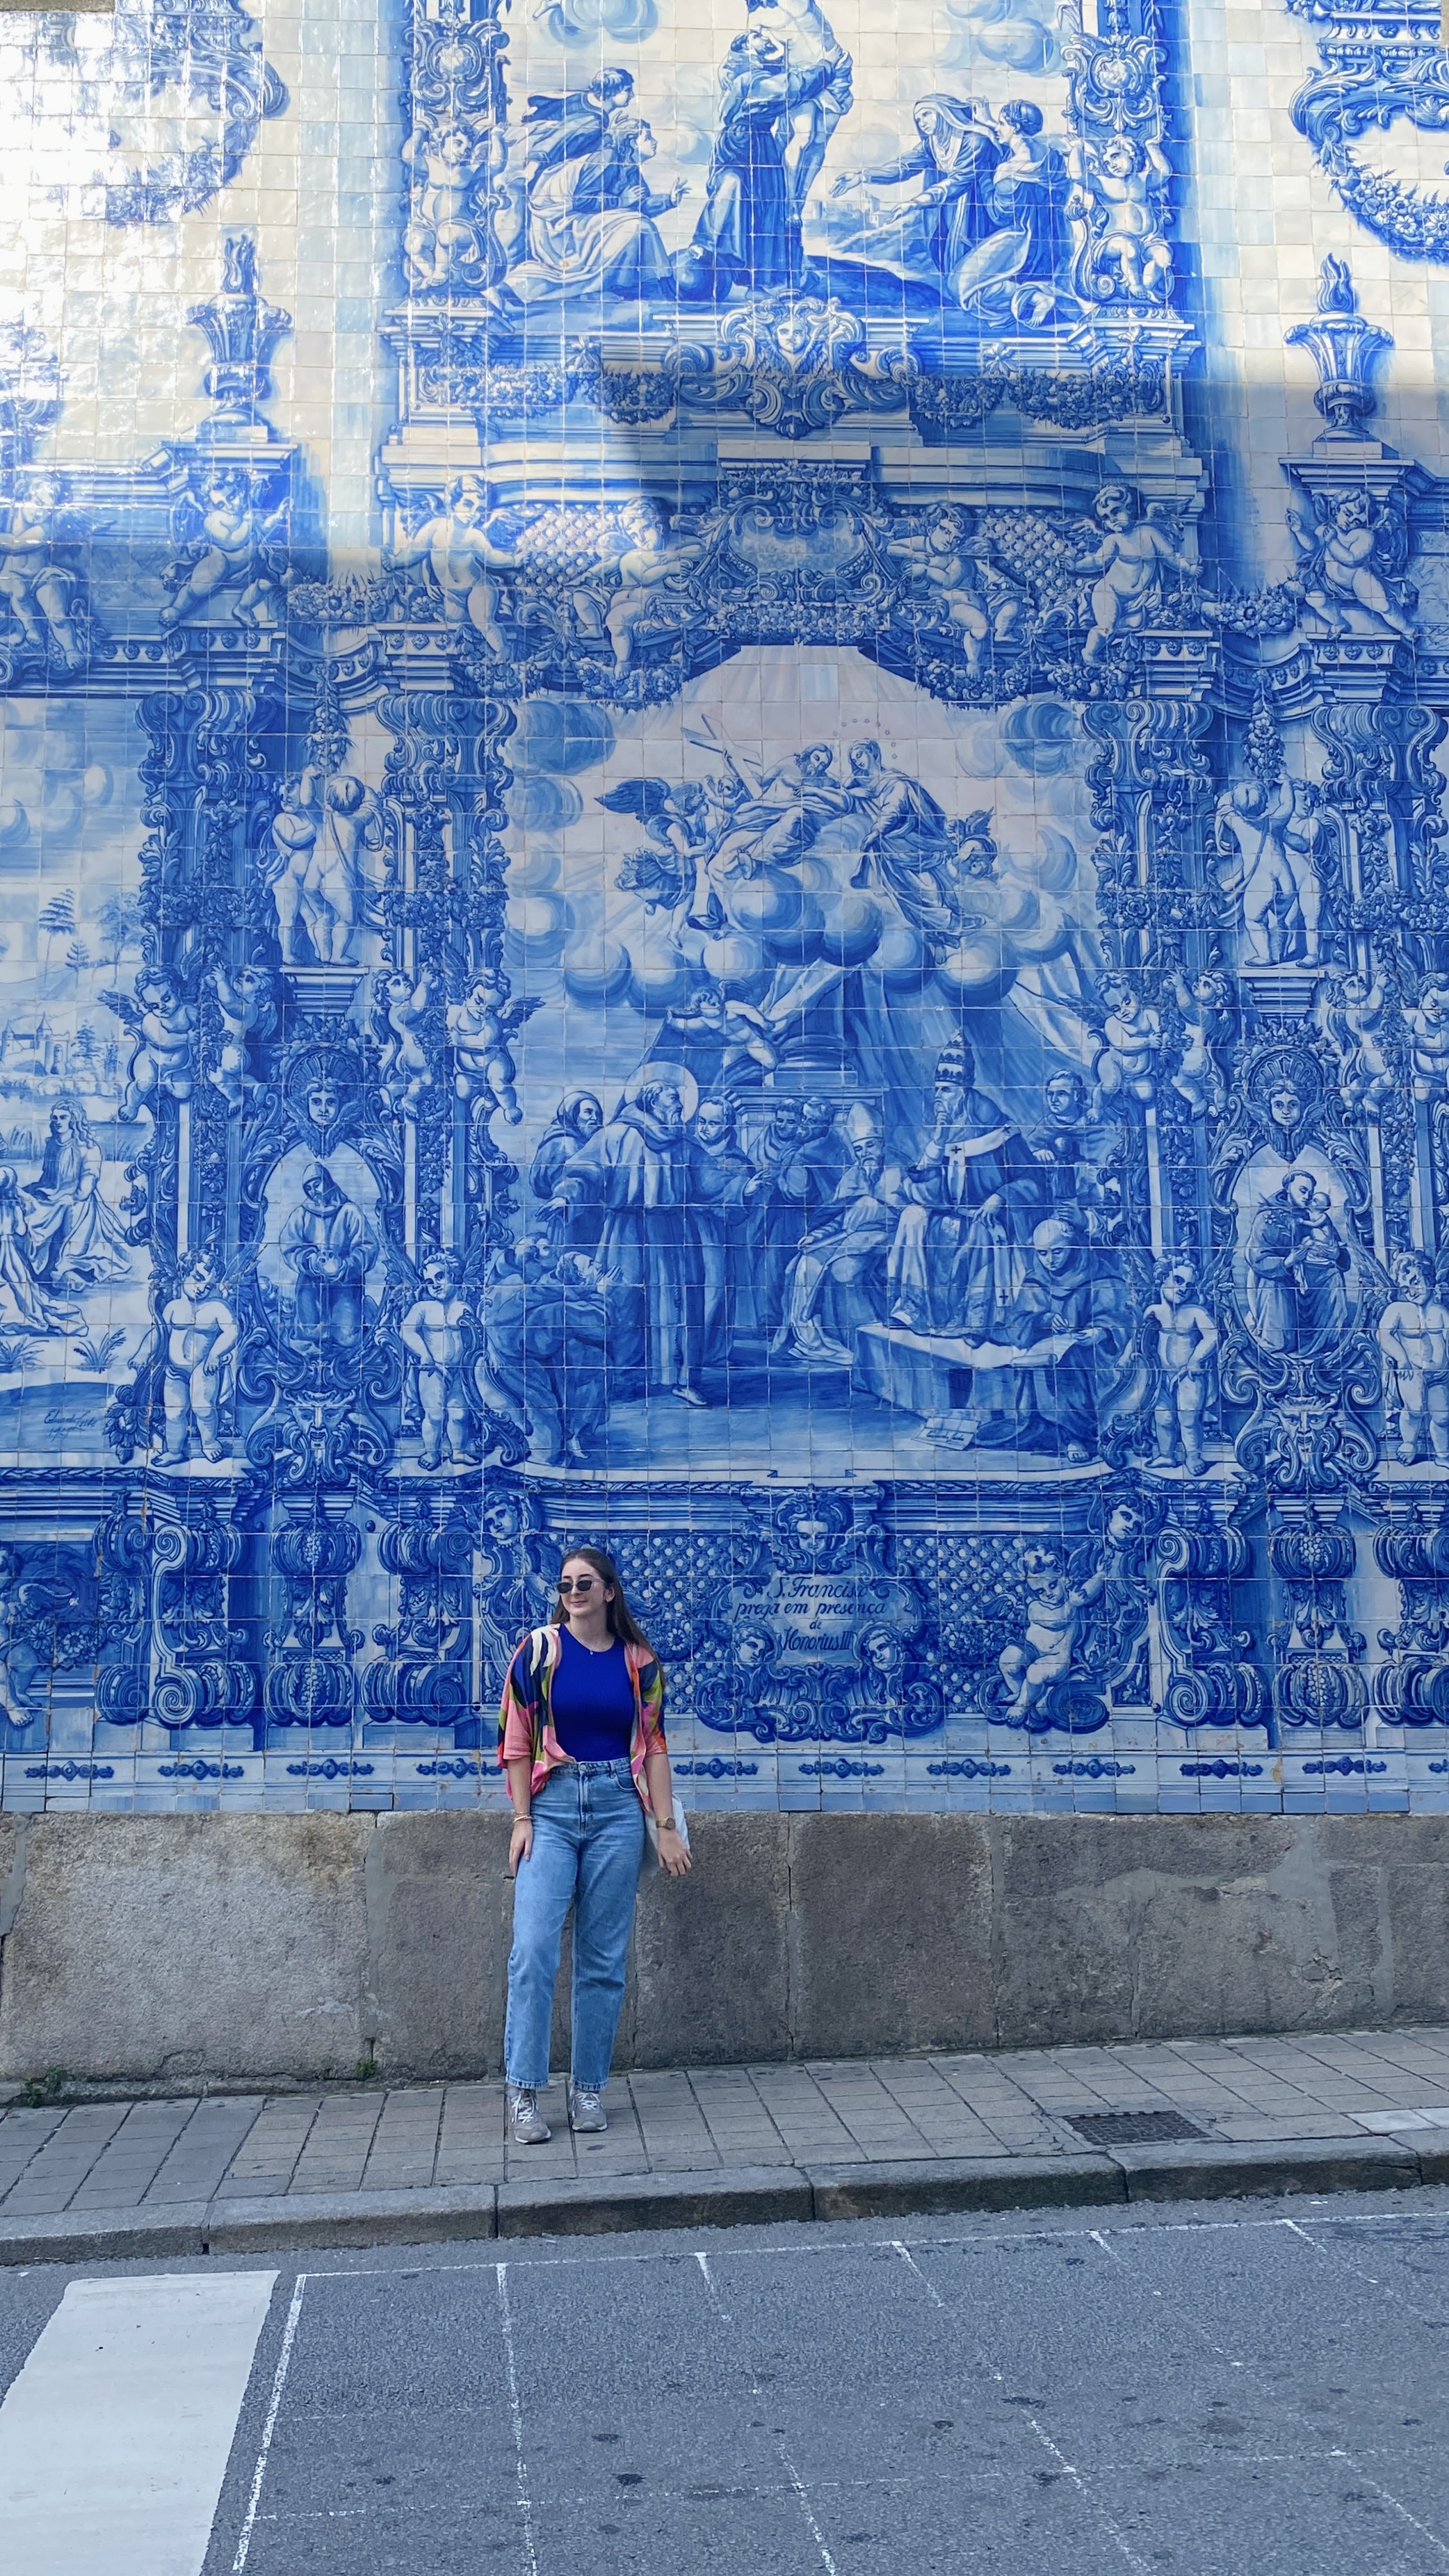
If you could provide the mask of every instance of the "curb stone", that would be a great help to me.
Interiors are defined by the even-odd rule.
[[[491,2185],[353,2193],[280,2195],[258,2201],[239,2198],[212,2201],[204,2216],[202,2252],[282,2251],[294,2246],[347,2247],[492,2239],[497,2233],[497,2187]]]
[[[1302,2192],[1415,2188],[1425,2179],[1449,2179],[1449,2162],[1441,2149],[1439,2175],[1428,2177],[1416,2150],[1390,2137],[1312,2140],[1248,2144],[1177,2141],[1108,2151],[1124,2172],[1128,2201],[1294,2194]]]
[[[498,2236],[514,2238],[542,2234],[588,2234],[658,2229],[809,2221],[815,2214],[810,2177],[800,2168],[784,2167],[616,2177],[606,2189],[587,2179],[500,2186],[497,2196]]]
[[[1417,2187],[1449,2183],[1449,2135],[1421,2149],[1387,2138],[1285,2141],[1266,2145],[1181,2142],[1077,2156],[949,2159],[928,2162],[722,2170],[452,2188],[222,2199],[176,2207],[152,2217],[136,2209],[62,2212],[0,2223],[0,2267],[273,2252],[304,2247],[364,2247],[835,2220]]]
[[[204,2250],[206,2203],[174,2205],[164,2216],[146,2217],[136,2211],[72,2211],[12,2220],[0,2232],[0,2266],[58,2263],[70,2265],[113,2260],[144,2260],[156,2257],[200,2255]]]
[[[1128,2191],[1122,2168],[1107,2154],[1081,2154],[1057,2157],[1012,2157],[809,2168],[814,2218],[825,2220],[1126,2202]]]

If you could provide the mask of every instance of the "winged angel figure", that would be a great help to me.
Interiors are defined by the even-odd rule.
[[[1183,549],[1181,514],[1154,504],[1142,509],[1137,497],[1126,484],[1108,483],[1099,490],[1093,508],[1095,540],[1076,557],[1074,570],[1093,575],[1088,595],[1089,625],[1082,656],[1089,665],[1103,657],[1117,638],[1137,633],[1157,620],[1166,608],[1167,572],[1191,582],[1195,568]]]
[[[285,546],[288,503],[285,495],[268,511],[253,477],[241,468],[221,468],[208,477],[195,477],[172,511],[172,537],[179,551],[162,570],[162,583],[173,595],[158,619],[163,629],[175,629],[197,615],[222,590],[240,589],[230,613],[238,624],[258,634],[276,627],[290,575]]]
[[[1365,487],[1316,497],[1314,519],[1290,510],[1289,528],[1299,555],[1299,576],[1305,601],[1333,635],[1394,636],[1412,642],[1416,631],[1407,612],[1417,605],[1417,591],[1398,576],[1407,557],[1407,533],[1398,514],[1376,506]]]
[[[597,801],[610,813],[632,815],[645,829],[646,841],[622,862],[617,881],[622,890],[638,893],[647,912],[668,911],[673,935],[683,931],[696,908],[700,871],[709,850],[708,801],[704,789],[695,782],[674,782],[648,777],[623,781]]]

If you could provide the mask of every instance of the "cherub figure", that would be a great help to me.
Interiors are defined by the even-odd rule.
[[[974,525],[973,514],[961,507],[943,506],[933,510],[924,532],[891,541],[886,550],[915,566],[919,575],[938,593],[940,618],[958,630],[969,675],[978,676],[992,642],[1008,642],[1020,629],[1027,602],[1025,593],[980,548],[969,545]]]
[[[422,1428],[420,1464],[431,1472],[448,1460],[457,1467],[477,1462],[472,1440],[474,1417],[467,1365],[474,1318],[467,1299],[459,1290],[457,1260],[447,1252],[425,1258],[420,1272],[420,1293],[402,1319],[398,1331],[412,1364]]]
[[[240,966],[230,979],[219,964],[211,975],[224,1027],[219,1058],[207,1077],[233,1112],[243,1109],[247,1095],[259,1087],[247,1069],[248,1041],[270,1037],[276,1028],[276,1014],[271,977],[265,970],[249,965]]]
[[[1141,998],[1132,982],[1125,975],[1109,979],[1101,990],[1106,1012],[1103,1028],[1104,1044],[1094,1067],[1096,1094],[1094,1117],[1109,1102],[1128,1096],[1146,1105],[1155,1098],[1155,1061],[1164,1044],[1159,1010]]]
[[[62,507],[63,487],[55,475],[33,479],[26,494],[16,493],[5,507],[6,526],[0,529],[0,596],[30,647],[44,663],[54,656],[66,672],[81,668],[87,653],[76,624],[74,612],[78,576],[51,559],[52,525]]]
[[[492,286],[503,272],[504,260],[492,236],[487,203],[479,204],[479,180],[501,176],[507,157],[506,140],[494,121],[472,134],[453,116],[438,124],[420,120],[399,156],[413,179],[413,210],[404,235],[404,261],[410,285],[426,288],[455,286],[476,291]]]
[[[294,962],[297,955],[296,927],[312,867],[321,815],[315,796],[316,770],[310,767],[300,778],[284,782],[280,792],[279,807],[270,827],[271,852],[262,863],[263,878],[274,906],[279,944],[284,962]]]
[[[1171,1076],[1172,1087],[1185,1101],[1194,1117],[1210,1110],[1220,1115],[1227,1101],[1226,1083],[1213,1049],[1230,1041],[1233,1033],[1233,996],[1227,977],[1214,969],[1199,970],[1190,985],[1179,970],[1173,976],[1173,989],[1182,1021],[1181,1055],[1178,1068]]]
[[[1163,568],[1190,579],[1194,568],[1152,513],[1140,514],[1137,496],[1123,483],[1107,483],[1098,491],[1092,512],[1103,533],[1099,542],[1074,558],[1073,570],[1098,574],[1089,592],[1090,626],[1083,648],[1083,659],[1088,665],[1100,659],[1117,636],[1138,632],[1162,612],[1164,603]]]
[[[635,498],[620,512],[620,524],[629,542],[600,568],[616,585],[603,623],[613,648],[616,670],[628,670],[639,628],[676,609],[681,620],[686,620],[693,606],[686,576],[696,568],[706,548],[700,539],[668,539],[667,523],[658,505],[649,498]]]
[[[688,924],[700,901],[700,872],[709,844],[709,808],[705,790],[694,781],[671,782],[653,776],[622,781],[596,800],[608,813],[633,815],[647,829],[647,845],[629,854],[621,863],[615,882],[620,890],[638,893],[648,913],[663,908],[671,913],[671,929],[677,935]]]
[[[460,1101],[489,1099],[511,1126],[521,1123],[523,1113],[516,1098],[516,1067],[507,1042],[542,1004],[542,995],[505,999],[498,971],[486,968],[475,974],[463,1001],[447,1006],[446,1022],[454,1053],[455,1089]]]
[[[182,1276],[178,1293],[163,1305],[160,1319],[166,1335],[162,1395],[165,1430],[161,1454],[167,1463],[179,1464],[187,1460],[193,1438],[204,1460],[214,1463],[224,1456],[220,1427],[220,1410],[239,1339],[239,1322],[226,1296],[221,1270],[213,1253],[204,1249],[194,1254]]]
[[[1008,1724],[1026,1720],[1053,1685],[1068,1679],[1084,1610],[1103,1592],[1106,1576],[1099,1570],[1074,1587],[1064,1570],[1057,1549],[1031,1545],[1024,1554],[1022,1568],[1028,1595],[1024,1641],[1004,1648],[999,1657],[999,1669],[1015,1694],[1006,1713]]]
[[[418,1035],[435,979],[430,969],[424,968],[417,978],[398,970],[374,978],[374,997],[384,1010],[388,1035],[383,1039],[379,1065],[382,1091],[392,1114],[415,1120],[419,1099],[434,1079],[431,1064]]]
[[[1145,1317],[1156,1329],[1156,1359],[1153,1418],[1157,1464],[1167,1466],[1182,1463],[1192,1478],[1203,1473],[1202,1422],[1208,1370],[1220,1336],[1211,1314],[1198,1300],[1195,1268],[1190,1258],[1174,1254],[1158,1264],[1156,1300],[1145,1308]]]
[[[1403,1016],[1410,1035],[1413,1093],[1416,1104],[1423,1106],[1442,1105],[1449,1097],[1449,979],[1432,972],[1422,981],[1416,1001],[1403,1005]]]
[[[479,474],[468,472],[457,475],[448,487],[446,507],[393,550],[386,560],[387,569],[399,570],[425,561],[442,595],[444,622],[451,630],[471,626],[491,652],[504,659],[508,648],[498,622],[505,595],[502,576],[518,573],[519,563],[511,525],[489,511],[485,484]]]
[[[1172,255],[1161,225],[1157,202],[1173,173],[1158,143],[1118,135],[1102,146],[1082,145],[1072,157],[1078,186],[1067,211],[1078,218],[1080,245],[1076,266],[1081,289],[1092,303],[1119,298],[1130,303],[1164,302],[1171,283]]]
[[[386,844],[386,826],[382,802],[360,777],[344,768],[323,780],[315,769],[304,773],[301,792],[317,812],[317,832],[301,889],[301,908],[315,953],[321,963],[345,963],[357,929],[378,926],[366,859]]]
[[[769,1023],[761,1011],[711,983],[698,985],[691,993],[688,1010],[671,1009],[666,1015],[667,1024],[681,1034],[718,1043],[722,1050],[720,1071],[724,1080],[745,1061],[753,1062],[769,1074],[778,1065],[778,1053],[771,1039]]]
[[[193,1085],[193,1060],[198,1014],[194,1006],[183,1000],[168,973],[157,971],[143,974],[134,997],[112,992],[99,997],[121,1019],[135,1039],[124,1090],[116,1115],[125,1123],[134,1123],[144,1105],[154,1114],[157,1095],[189,1100]]]
[[[256,632],[275,628],[286,575],[268,561],[268,551],[284,538],[288,513],[286,496],[268,513],[263,510],[246,471],[230,467],[214,473],[200,497],[190,493],[178,504],[173,528],[183,551],[161,571],[162,584],[174,594],[157,621],[163,629],[175,628],[197,613],[219,590],[240,585],[241,594],[230,611],[238,623]]]
[[[1290,510],[1288,517],[1290,532],[1298,550],[1306,604],[1320,616],[1332,634],[1395,635],[1412,643],[1416,630],[1380,573],[1388,514],[1376,510],[1367,489],[1359,487],[1320,503],[1317,524]],[[1396,581],[1392,589],[1413,605],[1414,594]]]
[[[1449,1308],[1438,1298],[1427,1260],[1418,1252],[1404,1252],[1394,1257],[1389,1270],[1398,1295],[1382,1312],[1376,1336],[1395,1378],[1399,1418],[1398,1461],[1413,1465],[1421,1454],[1426,1423],[1434,1461],[1449,1467]]]
[[[1337,1054],[1340,1098],[1348,1115],[1376,1118],[1394,1089],[1394,1071],[1379,1034],[1387,1003],[1387,990],[1381,970],[1375,972],[1372,982],[1357,970],[1346,975],[1326,978],[1315,999],[1314,1020]]]
[[[994,814],[988,807],[948,822],[947,833],[951,854],[948,863],[949,876],[965,906],[971,888],[995,877],[1000,853],[994,834]]]

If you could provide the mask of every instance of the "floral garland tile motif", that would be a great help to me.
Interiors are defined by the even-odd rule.
[[[1441,262],[1449,258],[1449,198],[1436,183],[1443,167],[1436,157],[1431,178],[1400,174],[1393,166],[1401,138],[1441,136],[1449,116],[1449,61],[1439,7],[1385,5],[1383,0],[1359,0],[1359,5],[1335,7],[1322,0],[1287,0],[1288,8],[1311,24],[1320,60],[1292,101],[1292,118],[1343,205],[1358,222],[1407,259]]]

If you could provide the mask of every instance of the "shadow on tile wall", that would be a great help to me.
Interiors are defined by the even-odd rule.
[[[666,1663],[685,1798],[718,1809],[1283,1810],[1449,1806],[1449,839],[1442,810],[1449,667],[1449,505],[1432,397],[1449,221],[1412,155],[1444,120],[1437,12],[1373,71],[1376,162],[1343,87],[1378,21],[1266,5],[1229,52],[1213,18],[1103,0],[1086,23],[1032,0],[922,12],[726,0],[685,27],[660,0],[567,0],[510,21],[497,0],[421,0],[394,18],[122,0],[115,13],[0,22],[0,132],[28,176],[0,305],[0,1690],[7,1808],[496,1806],[492,1709],[513,1642],[547,1610],[561,1540],[609,1543]]]

